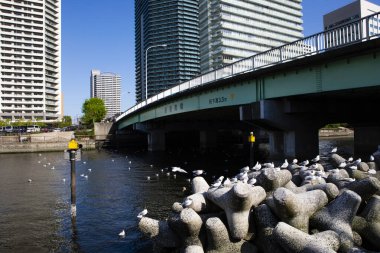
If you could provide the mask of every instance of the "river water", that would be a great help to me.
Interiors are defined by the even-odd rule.
[[[76,162],[77,178],[77,215],[76,224],[72,224],[70,216],[70,165],[61,152],[50,153],[0,154],[0,252],[104,252],[120,252],[143,253],[152,251],[152,246],[148,240],[144,238],[137,228],[138,221],[136,215],[145,208],[149,209],[148,217],[165,219],[174,201],[182,201],[184,196],[183,187],[189,188],[188,176],[177,175],[175,179],[172,174],[168,176],[165,168],[172,166],[180,166],[190,171],[196,169],[213,169],[219,173],[233,175],[245,162],[234,161],[229,157],[207,155],[203,157],[190,152],[182,153],[158,153],[107,151],[83,151],[82,160]],[[349,156],[353,154],[352,138],[331,138],[320,140],[320,153],[324,154],[336,145],[339,149],[338,153]],[[126,236],[122,238],[117,235],[123,228],[126,232]],[[87,174],[88,178],[82,177]]]

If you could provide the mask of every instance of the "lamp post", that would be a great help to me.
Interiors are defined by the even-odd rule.
[[[148,50],[152,48],[159,47],[167,47],[167,44],[161,44],[159,45],[154,45],[147,48],[145,52],[145,59],[146,63],[145,70],[145,99],[149,98],[148,97],[148,84],[147,79],[148,75],[147,70],[148,72],[148,61],[147,63],[148,57]]]

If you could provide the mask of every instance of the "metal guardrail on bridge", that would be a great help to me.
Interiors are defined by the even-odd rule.
[[[233,77],[237,75],[249,72],[305,57],[322,53],[332,49],[338,48],[365,41],[375,38],[379,38],[380,34],[380,12],[368,16],[356,21],[322,32],[315,34],[293,42],[255,55],[241,60],[201,75],[193,79],[180,84],[153,96],[129,109],[116,118],[117,121],[130,114],[150,104],[173,95],[196,87],[214,82],[223,79]]]

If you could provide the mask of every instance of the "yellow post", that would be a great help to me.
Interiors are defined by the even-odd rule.
[[[79,148],[79,143],[73,138],[69,141],[68,146],[68,151],[70,155],[71,171],[71,215],[72,221],[76,222],[75,221],[76,217],[76,171],[75,164],[76,156],[76,152]]]
[[[252,167],[254,166],[254,149],[255,137],[253,133],[254,132],[250,132],[250,135],[248,137],[248,141],[250,144],[250,161],[249,166]]]

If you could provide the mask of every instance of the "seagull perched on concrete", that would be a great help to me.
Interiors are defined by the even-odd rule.
[[[337,151],[337,147],[335,147],[329,152],[332,153],[336,153]]]
[[[179,167],[172,167],[172,172],[187,173],[185,174],[189,173],[185,170]]]
[[[137,218],[141,219],[143,217],[149,212],[147,211],[149,210],[145,209],[144,210],[140,212],[137,216]]]
[[[241,172],[248,172],[249,170],[249,166],[247,166],[243,167],[240,171]]]
[[[258,161],[253,168],[252,166],[252,170],[257,171],[261,169],[262,167],[262,166]]]
[[[220,176],[211,186],[216,188],[220,186],[221,186],[222,182],[224,178],[224,176]]]
[[[193,173],[194,176],[199,176],[203,174],[205,174],[207,173],[203,170],[194,170]]]
[[[353,162],[353,157],[349,157],[347,161],[349,162]]]
[[[298,159],[294,158],[296,159],[293,159],[292,163],[295,164],[299,163],[298,162]]]
[[[320,161],[320,155],[317,155],[316,157],[311,160],[311,162],[316,163]]]
[[[370,156],[370,160],[372,163],[375,159],[373,155]]]
[[[309,164],[309,160],[306,160],[302,162],[298,165],[303,166],[307,166]]]
[[[369,172],[367,173],[374,175],[376,174],[376,170],[375,169],[371,169],[367,171]]]
[[[280,168],[282,169],[286,169],[289,165],[289,164],[286,158],[283,164],[282,164]]]
[[[182,204],[183,207],[185,208],[190,206],[193,202],[194,201],[190,198],[186,198]]]
[[[338,167],[341,168],[343,168],[347,166],[346,162],[341,162]]]

